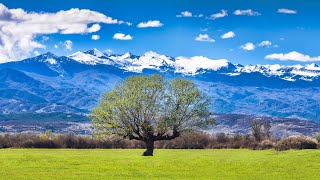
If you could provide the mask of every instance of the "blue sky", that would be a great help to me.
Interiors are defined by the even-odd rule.
[[[98,24],[102,27],[91,32],[61,33],[61,28],[56,32],[52,32],[36,30],[32,32],[25,33],[23,28],[19,32],[23,36],[28,35],[33,36],[27,38],[29,42],[14,48],[9,44],[1,50],[1,46],[6,46],[4,39],[0,45],[0,56],[1,60],[20,58],[50,51],[59,55],[68,55],[74,52],[97,48],[102,51],[109,49],[114,53],[119,54],[129,52],[140,55],[148,51],[153,51],[170,56],[196,56],[200,55],[215,59],[226,59],[232,63],[251,64],[302,64],[320,61],[320,47],[318,43],[320,39],[320,2],[315,0],[236,0],[167,0],[155,1],[137,0],[133,1],[127,0],[30,0],[26,1],[16,0],[2,0],[1,2],[8,10],[20,8],[27,14],[35,13],[40,16],[49,13],[54,14],[61,10],[67,11],[72,8],[87,9],[124,22],[131,22],[131,27],[124,23],[110,24],[97,21],[80,21],[90,27],[94,24]],[[142,22],[146,22],[152,20],[158,21],[163,25],[159,27],[139,28],[136,26]],[[116,33],[132,36],[132,40],[118,40],[113,38]],[[5,17],[0,8],[0,27],[2,19],[6,19],[6,25],[12,20]],[[234,37],[222,39],[222,35],[230,31],[234,33]],[[228,15],[220,18],[213,18],[218,16],[224,9]],[[191,12],[193,17],[177,17],[182,12],[188,16]],[[9,51],[18,51],[23,47],[27,49],[18,54]],[[99,40],[92,40],[92,35],[99,35]],[[72,47],[66,48],[66,42],[72,42]],[[33,24],[38,20],[28,20]],[[4,34],[7,32],[0,32],[0,37]],[[237,9],[240,15],[235,15]],[[278,9],[283,9],[280,14]],[[40,45],[35,44],[30,42],[40,43]],[[62,21],[53,23],[65,23]],[[201,34],[201,38],[196,39]]]

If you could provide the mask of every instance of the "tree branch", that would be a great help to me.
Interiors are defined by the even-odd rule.
[[[180,132],[175,128],[174,127],[172,135],[168,135],[167,133],[167,135],[163,135],[159,134],[153,138],[157,141],[162,140],[171,140],[176,138],[180,136]]]

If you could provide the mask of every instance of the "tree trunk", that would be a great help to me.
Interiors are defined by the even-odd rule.
[[[153,156],[154,145],[154,141],[152,140],[147,140],[149,141],[145,141],[146,146],[146,150],[143,154],[143,156]]]

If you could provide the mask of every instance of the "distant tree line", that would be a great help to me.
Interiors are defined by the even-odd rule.
[[[320,135],[317,140],[308,137],[302,136],[295,136],[282,139],[261,139],[261,141],[257,141],[253,135],[237,135],[229,136],[223,133],[212,135],[202,132],[186,132],[179,137],[173,140],[155,141],[155,148],[164,149],[237,149],[244,148],[256,150],[271,149],[279,150],[298,149],[315,149],[319,147]],[[141,149],[146,148],[146,144],[141,141],[125,139],[120,140],[112,138],[113,137],[103,139],[90,136],[66,135],[46,133],[38,135],[34,134],[21,134],[11,135],[13,134],[0,135],[0,148],[61,148],[84,149],[123,149],[127,148],[134,149]]]

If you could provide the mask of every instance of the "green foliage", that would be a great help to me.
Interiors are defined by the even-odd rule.
[[[210,99],[205,96],[196,86],[192,81],[180,79],[174,79],[170,81],[165,80],[161,75],[153,75],[151,76],[132,76],[126,79],[123,83],[118,85],[112,90],[104,94],[98,106],[92,112],[90,116],[98,134],[103,136],[108,135],[115,135],[120,137],[145,141],[150,140],[154,141],[161,140],[169,140],[178,137],[181,133],[191,129],[196,129],[203,128],[214,125],[215,121],[211,116],[209,111],[210,105]]]
[[[143,150],[91,150],[57,149],[2,149],[0,152],[0,174],[2,179],[319,179],[320,175],[319,167],[320,157],[320,151],[316,150],[303,150],[295,151],[275,152],[271,150],[262,151],[238,150],[159,150],[155,152],[156,158],[143,158],[137,154]]]

